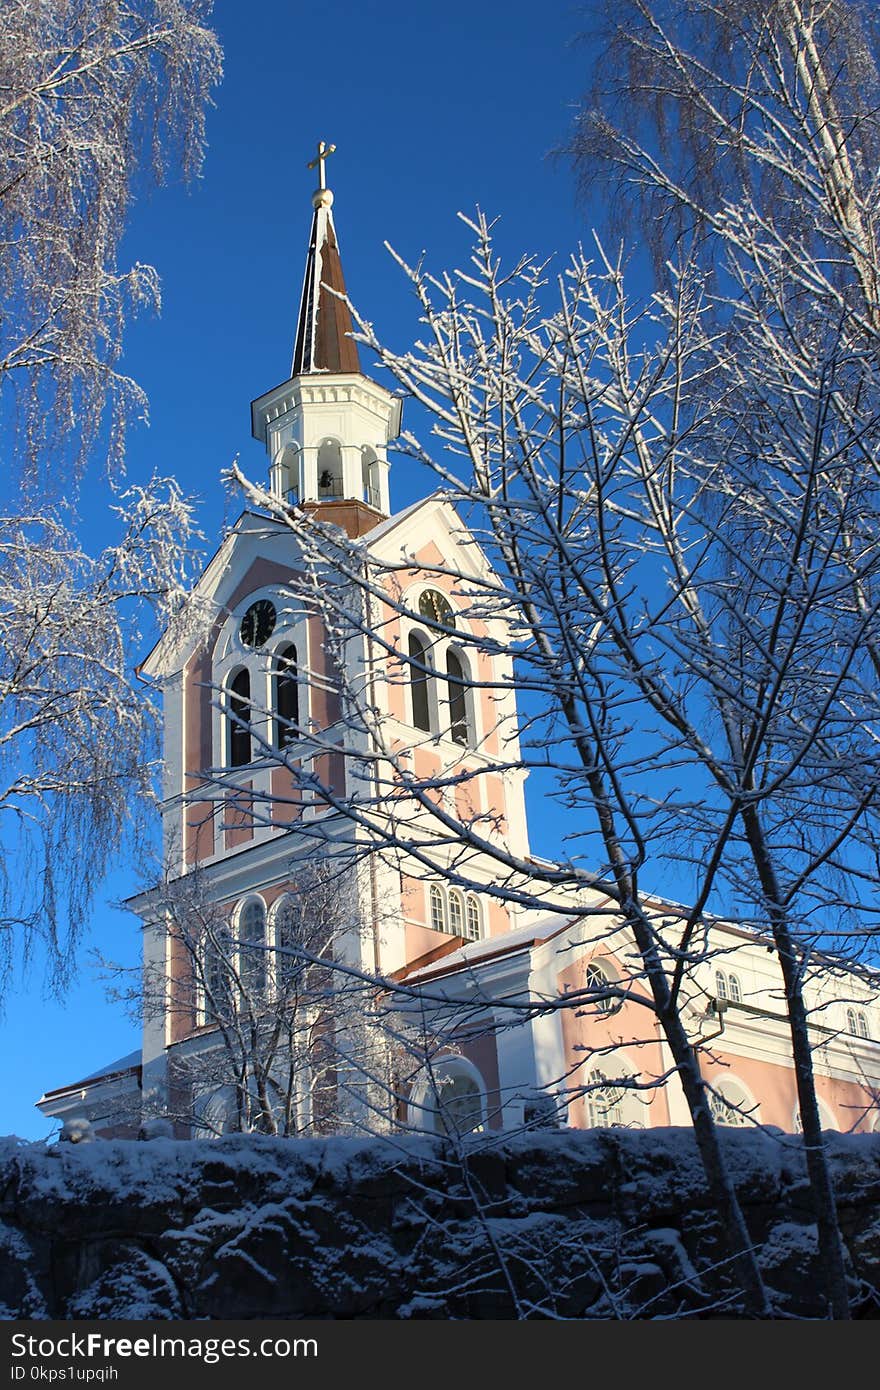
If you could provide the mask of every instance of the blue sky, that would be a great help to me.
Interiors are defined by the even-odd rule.
[[[534,6],[533,0],[448,0],[443,4],[326,0],[319,8],[280,0],[219,0],[214,18],[226,51],[226,76],[208,118],[208,150],[203,176],[194,189],[165,188],[136,207],[121,259],[155,264],[163,280],[162,316],[141,319],[128,330],[125,366],[150,395],[151,421],[131,436],[128,469],[133,481],[170,473],[199,500],[198,517],[209,548],[239,509],[220,479],[235,455],[253,476],[263,479],[266,455],[250,437],[249,401],[288,375],[315,176],[305,168],[320,138],[338,145],[327,166],[348,289],[354,301],[388,341],[402,346],[416,333],[415,307],[407,287],[383,246],[386,239],[409,260],[424,252],[438,270],[464,263],[469,241],[455,214],[480,208],[499,220],[499,247],[513,256],[523,251],[560,256],[590,235],[590,213],[576,203],[573,180],[565,162],[549,156],[564,139],[586,78],[587,54],[572,42],[589,19],[590,4]],[[133,965],[139,957],[139,935],[135,918],[111,906],[141,885],[122,862],[99,897],[84,933],[79,978],[61,1003],[44,997],[38,960],[7,1000],[0,1031],[6,1085],[0,1132],[41,1139],[51,1130],[32,1105],[43,1090],[77,1080],[138,1046],[138,1031],[118,1005],[109,1004],[87,956],[91,947]],[[392,468],[392,503],[401,508],[433,485],[408,462]],[[101,499],[93,492],[90,511],[97,516]]]

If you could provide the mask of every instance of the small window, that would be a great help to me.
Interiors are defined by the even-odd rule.
[[[412,705],[412,721],[415,728],[430,732],[429,676],[426,645],[417,633],[410,633],[408,647],[409,658],[412,664],[410,668],[410,682]]]
[[[718,970],[715,975],[715,986],[716,998],[720,1000],[727,1000],[729,996],[727,978],[723,971]]]
[[[479,904],[475,895],[469,894],[467,898],[466,908],[467,916],[466,934],[468,939],[475,941],[480,940],[482,935]]]
[[[430,916],[432,929],[443,933],[447,930],[445,904],[443,893],[439,886],[433,884],[430,890]]]
[[[252,898],[246,902],[240,913],[238,926],[239,948],[239,968],[242,985],[254,991],[260,992],[265,989],[267,976],[266,961],[266,908],[261,898]]]
[[[295,646],[291,645],[285,647],[275,655],[275,698],[276,730],[275,745],[281,751],[299,738],[299,696],[297,650]]]
[[[610,978],[603,968],[595,963],[591,963],[587,966],[585,980],[587,990],[597,992],[606,991],[610,983]],[[591,1005],[598,1011],[604,1013],[613,1012],[617,1006],[617,1001],[606,994],[605,997],[594,998]]]
[[[853,1036],[865,1039],[869,1038],[869,1033],[866,1016],[864,1011],[847,1008],[847,1031]]]
[[[463,901],[460,893],[456,890],[452,890],[449,895],[449,930],[451,934],[460,937],[464,935],[463,928],[464,924]]]
[[[377,510],[381,510],[381,494],[379,484],[379,473],[377,455],[372,448],[364,447],[361,452],[362,495],[365,502]]]
[[[732,973],[728,975],[728,990],[729,1000],[734,1003],[740,1003],[742,998],[740,984],[737,976]]]
[[[229,685],[229,714],[227,718],[228,736],[228,764],[233,768],[248,765],[251,760],[251,735],[250,722],[251,712],[250,689],[250,678],[248,670],[243,668],[236,673]]]
[[[469,735],[467,709],[467,685],[461,661],[455,651],[449,650],[446,656],[446,663],[450,732],[450,739],[465,746],[469,741]]]

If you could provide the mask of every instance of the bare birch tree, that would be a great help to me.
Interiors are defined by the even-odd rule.
[[[218,40],[208,25],[209,0],[11,0],[4,7],[0,52],[0,398],[8,466],[14,457],[35,467],[42,488],[52,479],[60,495],[69,497],[75,469],[82,466],[99,437],[109,407],[110,460],[122,461],[126,421],[145,414],[146,400],[138,385],[117,370],[124,324],[134,309],[158,304],[159,281],[149,265],[118,266],[118,247],[134,197],[151,182],[179,172],[188,178],[199,172],[204,146],[205,107],[222,70]]]
[[[412,353],[394,354],[362,323],[363,335],[404,389],[430,413],[440,454],[407,435],[406,448],[434,471],[493,561],[494,578],[482,588],[465,571],[453,575],[464,615],[504,615],[524,706],[517,762],[556,780],[556,793],[577,819],[566,864],[519,863],[482,817],[461,818],[433,780],[419,783],[364,692],[346,691],[352,732],[366,767],[363,794],[348,809],[323,793],[375,845],[404,852],[430,871],[467,884],[469,855],[488,855],[499,871],[493,891],[504,900],[552,910],[555,890],[601,881],[637,945],[641,975],[685,1092],[715,1202],[729,1232],[752,1313],[763,1308],[760,1281],[714,1130],[696,1042],[685,1024],[690,975],[701,956],[706,913],[749,921],[774,941],[782,965],[806,1149],[834,1316],[846,1316],[846,1287],[812,1075],[810,1030],[804,991],[815,951],[861,909],[873,850],[877,785],[876,704],[872,680],[877,557],[872,489],[862,481],[878,420],[864,382],[852,393],[848,373],[863,366],[840,330],[818,342],[809,316],[792,335],[784,304],[768,315],[766,300],[726,305],[737,330],[719,329],[702,273],[691,266],[641,308],[628,301],[619,264],[576,256],[558,284],[558,309],[545,313],[543,269],[528,260],[506,273],[481,217],[470,271],[440,278],[407,267],[428,333]],[[313,568],[311,603],[320,604],[340,646],[367,633],[382,648],[369,604],[388,594],[394,571],[371,572],[361,546],[260,494],[252,494],[289,524]],[[690,905],[680,920],[658,916],[641,885],[667,883],[671,872]],[[414,662],[387,642],[384,656],[404,674]],[[359,584],[366,601],[352,605],[349,586]],[[445,785],[461,785],[471,774],[452,772]],[[415,560],[402,554],[397,571],[412,570]]]
[[[803,896],[822,897],[813,863],[837,870],[838,915],[869,917],[866,894],[851,889],[876,864],[876,709],[870,692],[876,679],[876,586],[869,557],[876,548],[876,335],[880,325],[877,226],[880,103],[876,14],[856,0],[738,0],[735,4],[636,1],[604,8],[604,50],[569,149],[585,186],[597,178],[618,192],[618,207],[647,233],[659,265],[688,251],[716,273],[709,309],[717,332],[726,330],[732,409],[716,429],[715,450],[735,459],[735,476],[750,514],[743,533],[745,551],[777,576],[775,593],[734,565],[739,608],[732,610],[731,632],[759,683],[744,682],[760,697],[729,737],[741,769],[746,860],[772,926],[786,982],[806,1140],[832,1308],[844,1315],[842,1254],[834,1235],[833,1196],[822,1160],[819,1118],[809,1091],[803,988],[817,921]],[[781,716],[790,723],[772,752],[799,771],[774,808],[755,772],[755,739]],[[835,925],[820,912],[826,934]]]
[[[158,304],[158,277],[150,266],[119,267],[118,249],[133,199],[152,180],[197,174],[204,146],[204,111],[221,70],[218,41],[206,23],[211,6],[201,0],[11,0],[4,6],[0,50],[0,408],[6,489],[0,508],[0,835],[0,983],[4,983],[19,946],[25,958],[37,940],[44,943],[56,987],[64,984],[95,888],[151,786],[150,760],[156,755],[156,711],[138,688],[133,666],[152,622],[166,620],[183,588],[184,563],[193,538],[191,512],[174,483],[160,479],[128,486],[123,473],[125,425],[146,414],[145,394],[117,368],[125,321],[139,307]],[[76,497],[83,469],[102,448],[115,538],[100,554],[89,554],[77,536]]]

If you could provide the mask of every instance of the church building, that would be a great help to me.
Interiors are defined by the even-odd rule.
[[[503,617],[469,598],[490,586],[490,561],[449,502],[436,492],[395,513],[389,447],[400,433],[402,400],[363,371],[348,303],[324,162],[333,147],[322,146],[290,374],[251,405],[252,431],[268,452],[267,505],[249,504],[205,567],[183,611],[141,664],[142,675],[161,687],[164,707],[163,863],[161,881],[129,904],[143,921],[145,1001],[141,1050],[91,1076],[47,1092],[37,1104],[53,1120],[87,1119],[99,1137],[130,1136],[157,1119],[183,1139],[246,1129],[289,1136],[410,1130],[485,1132],[534,1124],[651,1127],[690,1123],[687,1105],[616,905],[601,881],[554,888],[552,865],[531,855],[524,772],[518,765],[516,679]],[[780,970],[766,939],[736,923],[707,922],[704,953],[687,978],[684,1024],[698,1049],[712,1109],[722,1123],[798,1129],[798,1106]],[[830,958],[809,986],[816,1083],[825,1127],[846,1131],[880,1128],[880,1008],[871,976]],[[502,878],[494,848],[547,884],[546,900],[520,892],[515,874]],[[649,904],[659,920],[673,924],[685,910],[659,897]]]

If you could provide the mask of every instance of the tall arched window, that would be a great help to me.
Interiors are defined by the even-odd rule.
[[[449,732],[452,740],[463,745],[469,743],[469,734],[467,700],[467,684],[462,663],[456,652],[450,649],[446,655],[447,686],[449,711]]]
[[[266,958],[266,909],[261,897],[247,899],[240,912],[238,926],[239,948],[239,970],[242,982],[245,987],[255,991],[264,991],[267,977]]]
[[[464,935],[464,921],[463,902],[461,894],[458,890],[452,889],[449,894],[449,930],[451,934],[460,937]]]
[[[343,469],[340,443],[332,439],[325,439],[320,444],[317,455],[318,495],[319,499],[328,499],[341,498],[343,494]]]
[[[736,1003],[740,1003],[742,998],[740,984],[737,976],[731,973],[728,976],[728,995],[731,1002]]]
[[[410,683],[412,706],[412,721],[415,728],[430,732],[429,676],[426,645],[418,633],[410,633],[408,641],[408,652],[412,664],[410,668]]]
[[[280,998],[289,999],[293,994],[303,968],[302,959],[291,953],[301,941],[301,935],[298,929],[300,922],[295,901],[291,894],[286,894],[273,906],[273,919],[275,930],[276,959],[275,968],[275,983],[277,992]]]
[[[373,449],[365,446],[361,451],[362,496],[364,501],[377,510],[381,509],[381,498],[378,473],[377,456]]]
[[[467,917],[466,934],[469,940],[480,940],[482,935],[479,904],[475,895],[469,894],[466,901],[466,913]]]
[[[251,713],[250,690],[250,676],[247,668],[241,668],[229,682],[229,714],[227,719],[228,735],[228,760],[231,767],[245,766],[251,762],[251,738],[250,721]]]
[[[443,932],[447,931],[445,904],[444,896],[441,887],[432,884],[430,891],[430,924],[433,930]]]
[[[203,941],[202,958],[203,980],[203,1021],[209,1024],[227,1016],[231,997],[231,938],[227,923],[213,925],[206,929]]]
[[[278,749],[283,749],[296,740],[299,735],[299,696],[297,650],[295,646],[289,645],[277,652],[275,657],[274,696],[275,718],[275,744]]]
[[[718,1000],[728,1000],[728,992],[727,979],[723,971],[718,970],[715,975],[715,992]]]

